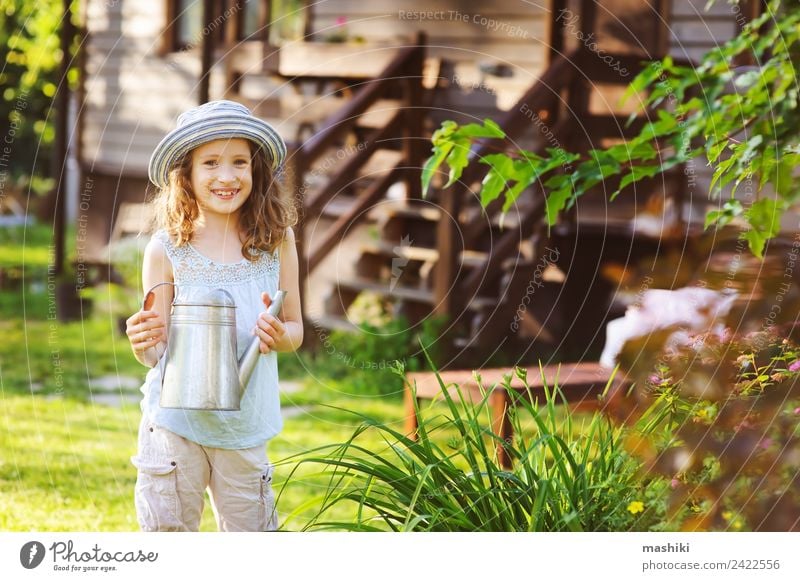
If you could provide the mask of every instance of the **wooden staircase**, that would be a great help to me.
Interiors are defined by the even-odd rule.
[[[456,367],[497,355],[496,363],[527,356],[535,358],[586,340],[575,328],[575,312],[586,310],[588,325],[603,322],[595,316],[605,308],[602,288],[590,298],[588,290],[596,283],[582,272],[583,238],[598,213],[588,209],[591,195],[556,228],[549,230],[544,223],[545,193],[539,184],[524,192],[510,213],[501,215],[501,199],[481,209],[475,194],[488,166],[474,162],[467,167],[460,182],[423,200],[420,194],[420,170],[429,147],[429,135],[423,133],[424,96],[420,84],[424,42],[403,50],[374,82],[365,84],[326,124],[326,128],[301,145],[292,155],[294,188],[303,194],[305,213],[302,229],[301,277],[312,281],[321,269],[328,275],[329,289],[313,284],[313,298],[323,306],[320,312],[306,312],[314,329],[356,329],[347,312],[358,298],[368,292],[394,317],[404,316],[412,327],[435,315],[448,320],[446,337],[451,357],[443,366]],[[577,152],[607,136],[616,139],[634,136],[646,119],[641,117],[626,129],[623,116],[590,114],[587,95],[597,83],[629,83],[595,66],[586,48],[555,58],[548,69],[498,122],[509,138],[503,147],[513,147],[524,135],[536,130],[527,110],[546,122],[559,146]],[[598,223],[605,237],[631,238],[629,217],[616,221],[606,213]],[[358,123],[363,113],[389,101],[402,104],[380,124]],[[344,265],[331,262],[331,252],[349,238],[359,240],[355,255]],[[471,154],[473,161],[497,150],[497,142],[480,142]],[[641,70],[642,62],[618,54],[628,71]],[[680,196],[681,188],[677,176],[671,196]],[[592,135],[593,143],[588,145],[579,135]],[[554,248],[560,248],[558,260],[553,260]],[[539,150],[555,144],[544,141]],[[646,193],[640,187],[633,199]]]

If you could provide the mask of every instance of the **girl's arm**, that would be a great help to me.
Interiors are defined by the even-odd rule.
[[[267,353],[272,350],[283,352],[289,352],[297,350],[303,341],[303,325],[299,284],[299,270],[297,248],[293,230],[288,227],[285,239],[280,248],[280,277],[279,288],[287,292],[281,311],[282,321],[270,316],[266,312],[262,312],[257,324],[256,332],[261,339],[261,353]],[[262,299],[267,307],[272,300],[264,300],[267,293],[262,293]]]
[[[131,316],[127,321],[127,334],[136,359],[145,366],[154,367],[166,348],[170,309],[173,296],[173,285],[162,285],[154,290],[155,300],[148,310],[143,309]],[[155,285],[162,282],[173,282],[172,267],[163,245],[155,239],[151,239],[145,249],[142,272],[143,289],[145,293]]]

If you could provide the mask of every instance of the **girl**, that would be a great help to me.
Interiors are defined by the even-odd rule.
[[[266,442],[281,430],[276,351],[294,351],[302,342],[303,332],[298,279],[298,259],[292,227],[294,213],[279,197],[273,177],[285,160],[286,146],[272,126],[253,116],[246,107],[231,101],[213,101],[187,111],[178,118],[177,127],[157,145],[149,164],[149,179],[159,188],[155,216],[159,227],[144,251],[143,284],[145,291],[162,282],[176,283],[157,287],[152,307],[149,303],[127,320],[127,334],[137,360],[152,368],[145,377],[137,456],[131,459],[138,470],[135,497],[137,515],[142,531],[198,531],[201,518],[204,493],[207,487],[220,531],[270,531],[278,527],[271,484],[273,469],[266,456]],[[204,411],[160,408],[161,366],[157,364],[165,353],[173,288],[180,293],[225,288],[236,301],[237,342],[241,355],[253,333],[259,335],[261,356],[241,403],[241,411]],[[277,289],[288,291],[282,309],[282,320],[265,313]]]

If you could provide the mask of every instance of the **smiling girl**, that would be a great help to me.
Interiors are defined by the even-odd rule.
[[[298,259],[293,231],[294,211],[278,194],[274,176],[285,160],[286,146],[272,126],[253,116],[247,108],[232,101],[214,101],[187,111],[178,118],[177,127],[158,144],[149,163],[149,178],[160,190],[154,202],[157,230],[145,250],[142,274],[144,290],[166,282],[154,290],[155,301],[127,319],[127,334],[136,358],[151,369],[145,378],[137,457],[131,458],[138,470],[134,501],[140,526],[145,531],[198,531],[204,505],[204,494],[207,488],[220,531],[263,531],[278,528],[271,482],[274,469],[266,456],[266,443],[281,430],[276,351],[294,351],[302,343],[303,331],[298,279]],[[254,332],[260,339],[261,356],[242,399],[240,411],[207,411],[162,408],[159,404],[162,376],[160,362],[166,350],[170,311],[174,287],[181,293],[203,292],[221,288],[229,292],[236,304],[237,343],[241,353]],[[288,291],[279,318],[265,312],[278,288]]]

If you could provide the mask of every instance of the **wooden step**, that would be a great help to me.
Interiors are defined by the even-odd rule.
[[[427,288],[431,286],[430,275],[438,259],[438,251],[434,248],[416,246],[412,238],[405,241],[401,240],[399,244],[382,241],[363,245],[356,269],[357,274],[366,279],[386,283],[401,283],[405,286],[412,286]],[[485,253],[467,250],[461,252],[459,278],[463,278],[473,269],[482,267],[487,257]]]
[[[403,101],[394,99],[382,99],[377,101],[359,117],[356,124],[358,127],[371,128],[379,128],[387,125],[398,111],[404,107]]]
[[[360,292],[367,291],[382,295],[388,298],[414,302],[433,306],[434,300],[432,290],[396,285],[392,287],[384,283],[376,282],[361,278],[355,278],[353,279],[339,282],[337,285],[340,289],[345,289]]]
[[[380,149],[375,152],[359,170],[355,177],[330,200],[320,208],[320,213],[326,217],[337,218],[349,211],[359,193],[402,163],[403,153],[399,151]],[[350,157],[344,157],[341,162],[337,159],[333,168],[327,168],[324,160],[329,158],[323,158],[316,167],[311,170],[305,179],[307,189],[305,198],[307,206],[313,203],[330,181],[330,175],[322,173],[322,169],[328,169],[331,173],[337,171]]]
[[[348,103],[350,99],[335,95],[303,95],[292,92],[260,100],[237,96],[237,100],[249,107],[255,115],[276,125],[290,142],[300,144],[323,128],[328,119]],[[368,108],[357,120],[356,127],[373,129],[385,126],[402,106],[402,101],[391,99],[380,99]]]
[[[357,145],[348,146],[340,148],[330,148],[311,165],[306,175],[313,178],[308,188],[318,189],[323,183],[327,183],[326,178],[334,174],[352,158],[359,150]],[[361,167],[355,179],[363,178],[385,173],[393,168],[403,160],[403,152],[389,149],[377,149]]]
[[[376,181],[384,177],[389,172],[402,163],[403,159],[402,152],[386,149],[378,149],[366,162],[350,182],[319,208],[320,215],[334,219],[341,217],[349,211],[357,201],[357,196]],[[305,201],[307,206],[315,201],[321,192],[330,182],[330,175],[322,173],[324,168],[335,172],[350,158],[345,158],[340,162],[337,158],[336,169],[331,170],[324,165],[324,161],[320,161],[321,165],[309,172],[304,179],[306,184]],[[370,211],[363,217],[368,221],[374,221],[377,217]],[[375,207],[382,207],[385,203],[377,203]],[[403,200],[397,200],[394,204],[401,204]],[[402,185],[402,180],[398,178],[397,183]],[[406,188],[401,186],[403,196]]]
[[[393,243],[408,238],[414,241],[414,246],[430,249],[435,249],[437,245],[437,223],[442,213],[436,208],[428,204],[416,204],[390,209],[385,220],[381,223],[381,235],[384,242]]]
[[[382,237],[384,241],[392,242],[396,240],[401,240],[407,236],[414,241],[415,246],[431,249],[435,249],[437,245],[437,225],[441,217],[441,211],[435,206],[423,202],[416,205],[398,208],[390,211],[386,222],[382,224]],[[467,250],[486,252],[490,250],[492,243],[510,229],[519,228],[519,218],[516,212],[512,211],[504,217],[500,215],[493,216],[490,221],[491,227],[491,236],[487,235],[481,236],[476,245]],[[469,214],[462,214],[463,218]]]
[[[413,323],[420,321],[432,313],[434,301],[433,294],[430,290],[376,282],[357,277],[336,283],[324,302],[326,316],[345,317],[349,308],[360,294],[364,292],[374,293],[384,302],[386,307],[392,309],[394,317],[403,316]]]
[[[437,262],[439,254],[437,249],[431,248],[421,247],[413,245],[413,240],[410,240],[410,245],[396,244],[392,244],[382,240],[376,243],[366,244],[362,246],[362,252],[390,258],[397,257],[415,261],[426,262]],[[470,250],[461,251],[460,264],[471,266],[478,266],[482,264],[486,257],[486,253]]]

